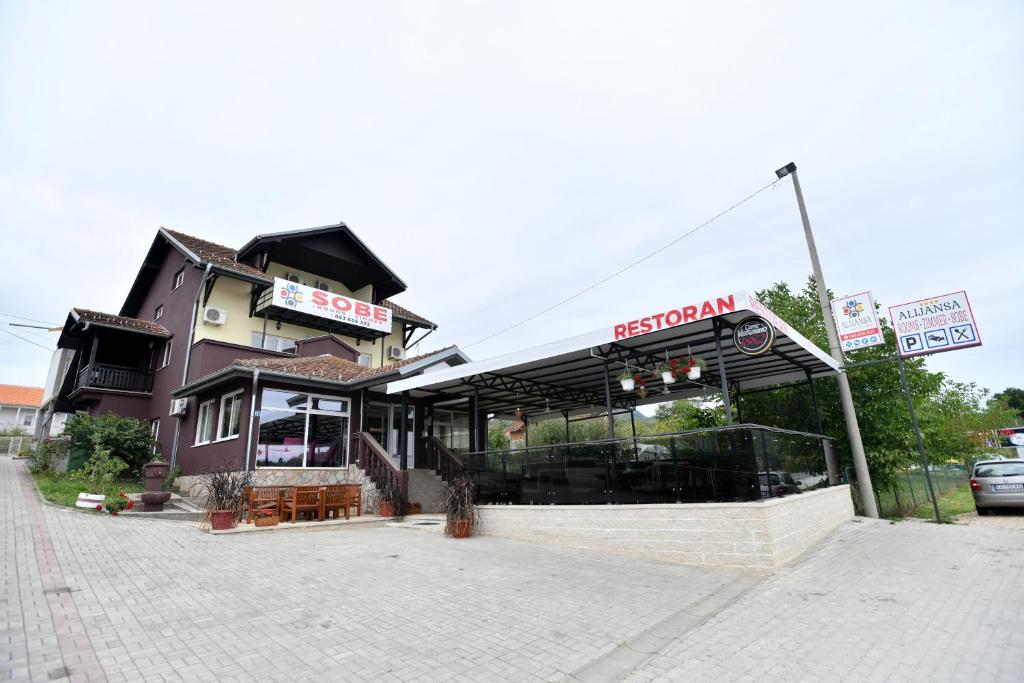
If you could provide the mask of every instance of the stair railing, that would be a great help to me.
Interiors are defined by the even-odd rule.
[[[369,432],[357,432],[357,465],[364,471],[368,479],[373,482],[382,498],[395,504],[397,516],[405,515],[408,502],[408,477],[407,472],[398,469],[387,452]]]
[[[427,462],[428,466],[433,469],[436,474],[442,477],[443,481],[450,482],[455,476],[463,471],[463,462],[436,437],[432,436],[426,438],[424,443]]]

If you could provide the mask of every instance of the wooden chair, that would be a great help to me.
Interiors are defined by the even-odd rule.
[[[345,520],[350,518],[350,505],[351,493],[345,485],[327,485],[324,489],[324,518],[332,516],[335,520],[343,510]]]
[[[280,517],[282,513],[282,500],[287,491],[287,487],[271,486],[248,487],[248,495],[244,498],[247,502],[247,509],[246,523],[252,523],[256,512],[263,510],[273,511]]]
[[[343,484],[339,485],[348,492],[348,506],[354,508],[357,516],[361,516],[362,512],[362,486],[359,484]],[[346,518],[348,518],[348,513],[346,509]]]
[[[294,524],[299,513],[306,515],[314,514],[319,522],[324,518],[324,492],[322,486],[296,486],[291,489],[290,497],[285,497],[281,503],[282,517],[290,516],[290,521]]]

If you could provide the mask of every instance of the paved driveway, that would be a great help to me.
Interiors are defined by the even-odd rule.
[[[765,579],[728,571],[686,567],[577,550],[483,538],[453,541],[434,533],[392,527],[210,536],[179,522],[119,518],[40,505],[22,464],[0,457],[0,507],[3,556],[0,675],[17,680],[334,680],[430,681],[843,679],[848,680],[1019,680],[1024,630],[1021,626],[1024,532],[1004,529],[869,522],[850,523],[806,559]]]

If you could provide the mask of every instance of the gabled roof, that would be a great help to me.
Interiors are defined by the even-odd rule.
[[[164,326],[156,322],[129,317],[116,315],[79,308],[73,308],[69,316],[69,321],[80,322],[87,322],[93,325],[127,330],[156,336],[169,337],[170,333]]]
[[[256,267],[239,260],[247,258],[259,248],[275,240],[327,234],[333,231],[341,231],[364,251],[396,284],[391,290],[380,290],[385,296],[402,291],[406,288],[404,283],[368,249],[344,223],[333,226],[275,233],[255,237],[241,250],[237,252],[232,248],[175,230],[163,227],[159,229],[132,286],[120,313],[123,317],[136,315],[144,297],[150,286],[169,247],[173,247],[199,267],[204,267],[209,264],[215,271],[262,285],[273,286],[274,278]],[[431,329],[437,329],[436,324],[387,299],[383,299],[379,304],[391,309],[396,320]]]
[[[43,387],[35,387],[16,385],[0,384],[0,405],[7,405],[39,407],[41,404],[44,391]]]

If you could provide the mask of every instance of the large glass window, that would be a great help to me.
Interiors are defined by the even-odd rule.
[[[255,331],[251,333],[251,346],[268,350],[286,352],[295,352],[296,346],[295,340],[280,336],[262,333]]]
[[[349,403],[348,399],[270,389],[264,389],[262,393],[257,451],[257,465],[264,467],[343,467],[347,465],[347,449],[349,433]]]

